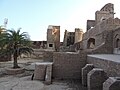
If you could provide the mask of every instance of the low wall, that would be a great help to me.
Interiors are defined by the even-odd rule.
[[[5,56],[0,56],[0,62],[12,61],[11,60],[11,55],[3,55]]]
[[[53,51],[44,51],[43,56],[43,61],[48,62],[53,62]]]
[[[120,59],[120,56],[118,55],[107,55],[106,53],[106,57],[104,54],[102,57],[102,55],[99,57],[94,56],[96,55],[88,55],[87,58],[87,63],[95,65],[93,66],[96,67],[97,67],[102,69],[106,72],[109,77],[120,77],[120,61],[118,60],[117,59],[117,58]]]
[[[81,79],[81,69],[85,66],[86,62],[86,54],[82,53],[81,54],[70,52],[57,52],[53,53],[53,63],[54,61],[53,66],[53,76],[52,74],[53,78],[58,79]]]

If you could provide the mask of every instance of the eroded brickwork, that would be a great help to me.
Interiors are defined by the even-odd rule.
[[[53,56],[53,63],[54,61],[53,68],[53,78],[60,79],[81,79],[81,71],[82,67],[84,67],[86,63],[86,55],[84,53],[78,54],[79,53],[64,52],[56,52],[58,53],[54,53]]]
[[[47,31],[47,49],[56,50],[54,51],[59,51],[60,43],[60,26],[57,26],[49,25]]]

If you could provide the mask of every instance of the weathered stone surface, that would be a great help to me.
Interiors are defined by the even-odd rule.
[[[34,74],[34,78],[32,79],[40,80],[44,80],[45,82],[45,84],[51,84],[52,78],[51,80],[52,74],[52,67],[53,63],[51,62],[45,62],[43,63],[36,63],[35,68]]]
[[[89,23],[87,23],[87,32],[86,32],[83,34],[82,45],[79,46],[84,50],[88,49],[89,52],[94,53],[109,53],[109,54],[113,52],[113,48],[117,48],[115,47],[119,48],[120,46],[120,41],[118,37],[115,36],[120,36],[119,31],[120,33],[120,19],[116,18],[114,18],[114,4],[110,3],[106,4],[100,11],[96,11],[95,14],[95,20],[89,20]],[[94,44],[94,48],[92,48],[92,51],[89,47],[93,42]],[[90,39],[94,39],[94,41],[93,41]]]
[[[103,84],[103,90],[120,90],[120,77],[109,77]]]
[[[102,70],[104,69],[93,68],[95,69],[93,69],[88,73],[87,78],[87,84],[88,90],[102,90],[103,86],[103,82],[107,79],[107,77],[104,71]]]
[[[92,64],[96,67],[103,69],[106,73],[107,73],[108,77],[117,77],[115,76],[120,77],[120,59],[119,61],[120,55],[110,54],[95,54],[93,55],[88,55],[87,58],[87,63]]]
[[[81,69],[85,66],[86,62],[86,58],[85,54],[80,54],[72,52],[56,52],[55,54],[54,52],[53,59],[53,63],[54,61],[53,68],[53,78],[60,79],[81,79]]]
[[[45,84],[49,84],[47,85],[51,84],[52,80],[52,67],[53,63],[48,63],[47,66],[45,79]]]
[[[60,26],[57,26],[49,25],[47,31],[47,49],[52,50],[59,51],[60,43]]]
[[[43,61],[46,62],[53,62],[53,55],[54,51],[44,51],[43,56]]]
[[[25,72],[24,68],[17,68],[15,69],[11,67],[6,67],[5,69],[5,73],[9,75],[13,75],[20,74]]]
[[[32,79],[39,80],[45,80],[46,65],[43,63],[38,63],[35,65],[34,78]]]
[[[11,89],[14,90],[41,90],[44,86],[45,85],[40,82],[34,81],[22,81],[18,83]]]
[[[82,85],[87,86],[87,74],[94,68],[93,64],[86,64],[85,67],[82,68]]]

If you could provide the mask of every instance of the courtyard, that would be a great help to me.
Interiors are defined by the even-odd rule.
[[[5,71],[5,68],[8,67],[12,66],[13,62],[11,61],[5,62],[1,62],[0,65],[0,90],[87,90],[86,88],[82,86],[80,80],[54,80],[53,78],[52,83],[53,84],[48,85],[44,84],[44,81],[35,80],[31,80],[31,78],[35,68],[35,64],[33,63],[38,62],[43,62],[43,60],[34,59],[26,58],[24,59],[20,59],[19,58],[18,63],[20,66],[25,68],[25,72],[21,74],[13,75],[7,75]]]

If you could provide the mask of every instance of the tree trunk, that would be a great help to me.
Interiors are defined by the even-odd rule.
[[[13,55],[14,59],[13,68],[19,68],[17,61],[17,54],[15,54]]]
[[[13,67],[14,68],[19,68],[17,61],[17,47],[15,45],[14,48],[15,51],[13,55],[14,60]]]

